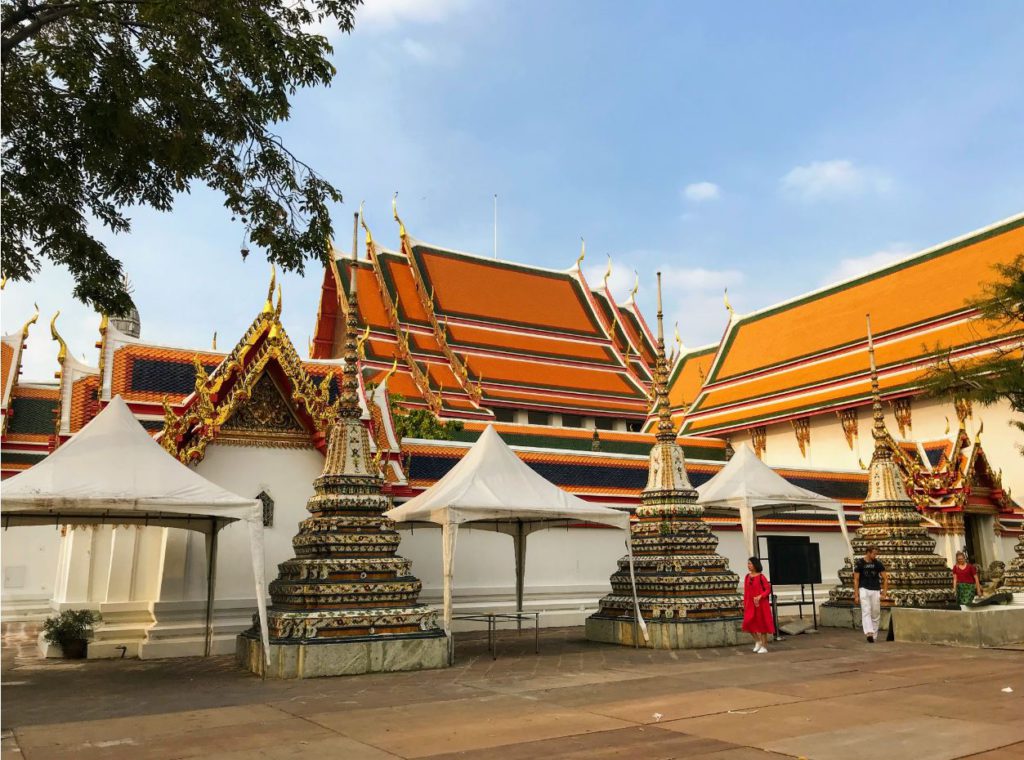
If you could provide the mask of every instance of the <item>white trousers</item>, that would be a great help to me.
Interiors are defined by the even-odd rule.
[[[862,620],[862,626],[864,634],[870,636],[875,636],[878,632],[880,621],[880,598],[881,592],[878,590],[872,590],[861,588],[859,590],[859,597]]]

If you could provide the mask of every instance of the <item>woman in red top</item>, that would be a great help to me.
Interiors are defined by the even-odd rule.
[[[976,566],[968,562],[965,553],[961,551],[956,553],[956,562],[953,567],[953,590],[960,605],[969,605],[976,595],[981,595],[982,591]]]
[[[768,635],[775,632],[770,599],[771,595],[771,585],[763,574],[761,561],[756,557],[749,557],[748,562],[748,573],[744,580],[744,616],[742,629],[752,635],[755,644],[753,651],[760,654],[768,652],[766,647]]]

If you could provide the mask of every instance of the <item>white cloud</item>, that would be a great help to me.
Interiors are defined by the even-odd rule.
[[[426,64],[431,63],[436,59],[433,51],[425,45],[412,39],[406,38],[401,43],[402,50],[411,58],[418,62]]]
[[[685,198],[690,201],[697,202],[715,200],[720,197],[720,189],[717,184],[707,181],[702,181],[687,185],[684,189],[683,193]]]
[[[852,279],[885,266],[906,257],[914,252],[914,248],[907,243],[892,243],[884,248],[867,255],[859,257],[844,258],[829,274],[824,284]]]
[[[371,0],[356,11],[356,29],[369,28],[388,30],[405,23],[438,23],[452,15],[466,10],[473,4],[473,0]]]
[[[743,281],[743,274],[736,270],[712,270],[701,268],[664,267],[662,271],[663,287],[668,288],[673,288],[686,291],[713,290],[721,291],[727,287],[736,285]]]
[[[805,165],[795,167],[780,179],[780,184],[784,193],[805,201],[831,200],[862,196],[868,194],[883,194],[891,188],[892,182],[885,174],[876,169],[857,166],[852,161],[843,159],[824,161],[815,161]]]

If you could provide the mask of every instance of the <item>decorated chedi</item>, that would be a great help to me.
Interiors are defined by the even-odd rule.
[[[268,611],[270,643],[269,666],[265,661],[256,629],[239,636],[239,657],[249,669],[275,677],[310,677],[443,667],[448,664],[448,639],[437,623],[437,612],[418,602],[422,583],[411,574],[411,562],[395,554],[401,541],[392,521],[382,515],[391,505],[390,497],[382,493],[383,481],[371,456],[368,432],[361,419],[357,375],[357,295],[353,277],[348,302],[342,391],[338,416],[330,429],[324,471],[314,482],[315,492],[306,505],[311,516],[303,521],[293,541],[296,557],[279,565],[279,577],[269,585],[272,604]]]
[[[1024,594],[1024,534],[1022,534],[1015,546],[1014,550],[1017,556],[1009,564],[1003,576],[1001,590],[1008,591],[1014,594]]]
[[[650,455],[648,480],[631,525],[633,569],[628,555],[618,561],[618,569],[611,577],[612,592],[600,600],[598,611],[586,620],[587,639],[610,643],[672,649],[733,645],[738,643],[743,599],[737,591],[739,579],[729,568],[727,559],[716,552],[718,540],[702,517],[704,508],[697,504],[698,493],[689,482],[682,448],[677,444],[668,398],[668,367],[665,351],[659,272],[658,277],[658,354],[653,377],[658,419],[656,441]]]
[[[868,322],[868,348],[871,376],[874,451],[868,470],[868,490],[860,520],[860,526],[851,541],[855,556],[862,556],[871,545],[877,547],[879,557],[888,574],[889,599],[882,599],[882,626],[888,626],[887,607],[941,608],[955,606],[952,588],[952,574],[944,558],[934,552],[936,541],[931,536],[907,491],[903,477],[892,453],[893,442],[885,426],[869,317]],[[841,584],[830,591],[829,600],[822,607],[822,625],[838,627],[860,627],[859,605],[853,598],[853,560],[848,557],[838,573]]]

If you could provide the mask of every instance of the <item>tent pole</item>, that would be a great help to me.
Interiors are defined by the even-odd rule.
[[[524,527],[522,520],[518,520],[514,537],[514,544],[516,571],[516,593],[517,613],[523,613],[525,554],[525,545],[526,537]],[[517,630],[521,632],[522,622],[522,618],[517,616]]]
[[[211,532],[207,542],[207,556],[208,568],[205,649],[204,655],[208,657],[212,654],[213,640],[213,613],[215,594],[217,551],[218,534],[219,529],[215,518],[211,522]]]

